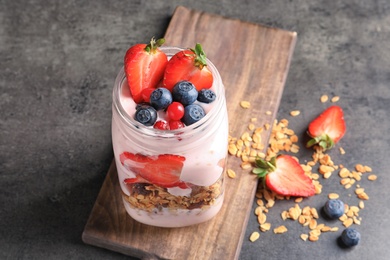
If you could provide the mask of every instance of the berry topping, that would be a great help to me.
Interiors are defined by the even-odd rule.
[[[157,119],[157,111],[151,106],[143,104],[144,105],[138,105],[137,108],[135,115],[135,119],[146,126],[153,126]]]
[[[169,130],[169,126],[167,122],[160,120],[156,122],[153,127],[156,129],[163,130]]]
[[[197,100],[198,94],[198,92],[195,87],[191,82],[187,81],[181,81],[177,83],[176,83],[172,91],[173,100],[181,103],[185,106],[189,105],[193,103]]]
[[[172,102],[172,95],[168,89],[164,88],[157,88],[151,93],[150,98],[150,104],[157,110],[163,110],[167,108]]]
[[[258,157],[255,162],[257,167],[253,169],[253,173],[264,180],[267,187],[271,190],[280,195],[289,196],[297,196],[301,197],[313,196],[315,193],[315,188],[311,179],[305,173],[301,166],[292,156],[288,155],[280,155],[276,157],[273,157],[270,161],[266,161]]]
[[[194,49],[187,49],[180,51],[173,55],[169,61],[166,54],[158,48],[166,41],[163,39],[156,40],[152,38],[149,44],[137,44],[129,48],[125,55],[124,64],[124,68],[127,81],[131,95],[136,105],[136,111],[134,115],[135,120],[147,126],[153,126],[153,128],[163,130],[172,130],[181,128],[194,123],[202,119],[206,114],[205,110],[197,104],[205,103],[204,104],[213,102],[216,98],[215,92],[210,89],[213,85],[213,75],[207,66],[207,59],[201,45],[197,43]]]
[[[184,107],[181,103],[174,101],[168,106],[167,111],[167,115],[170,120],[180,120],[184,115]]]
[[[163,86],[171,90],[172,90],[175,84],[180,81],[185,80],[192,82],[196,87],[198,91],[202,89],[206,89],[211,87],[213,82],[213,76],[211,72],[207,67],[206,59],[206,55],[203,50],[201,45],[199,43],[195,45],[195,49],[187,49],[179,52],[174,55],[169,61],[164,73]]]
[[[135,103],[143,102],[141,93],[144,88],[155,88],[163,77],[168,60],[166,54],[158,48],[166,41],[163,39],[156,40],[152,38],[149,44],[137,44],[129,48],[126,53],[124,60],[124,68],[129,88]]]
[[[184,123],[187,126],[197,122],[202,119],[205,115],[205,113],[204,109],[200,106],[196,104],[192,104],[185,107],[185,112],[183,117],[182,120]]]
[[[169,121],[169,129],[172,130],[183,128],[185,127],[185,124],[182,122],[178,120],[172,120],[174,121]]]
[[[352,228],[347,228],[342,232],[341,236],[341,240],[345,246],[349,247],[356,246],[359,242],[361,238],[361,236],[359,232],[356,229]]]
[[[216,98],[216,94],[213,91],[209,89],[203,89],[199,91],[198,94],[197,100],[200,102],[205,103],[209,103],[213,102]]]
[[[337,199],[331,199],[326,202],[324,206],[324,213],[331,219],[336,219],[340,217],[344,214],[345,208],[344,209],[344,204],[341,200]]]
[[[141,92],[141,96],[143,101],[149,103],[150,101],[150,97],[151,93],[156,89],[154,88],[149,87],[144,89]]]

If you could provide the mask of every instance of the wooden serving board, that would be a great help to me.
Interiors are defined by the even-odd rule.
[[[296,40],[297,33],[241,21],[189,9],[179,6],[175,11],[165,35],[166,46],[194,47],[197,42],[201,43],[208,57],[218,68],[225,86],[231,136],[239,137],[246,129],[251,117],[258,118],[257,125],[271,124],[275,118],[285,83]],[[121,193],[114,161],[112,163],[84,230],[82,238],[85,243],[144,259],[238,259],[257,185],[257,178],[240,168],[240,159],[229,155],[227,167],[232,169],[238,174],[236,179],[226,178],[225,203],[217,216],[208,222],[193,226],[173,229],[152,227],[138,223],[128,216],[122,204]],[[242,109],[239,104],[243,99],[251,103],[251,109]],[[263,131],[263,141],[266,145],[271,130]],[[266,115],[266,111],[271,111],[272,115]]]

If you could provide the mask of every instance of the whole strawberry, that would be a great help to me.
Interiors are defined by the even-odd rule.
[[[263,178],[263,180],[268,188],[269,189],[280,195],[287,196],[295,196],[304,197],[313,196],[315,193],[315,188],[313,183],[311,179],[306,175],[304,171],[300,165],[292,156],[288,155],[280,155],[276,157],[273,157],[270,161],[266,161],[260,158],[256,158],[256,168],[253,169],[253,173],[257,175],[259,178]]]
[[[163,83],[164,87],[172,91],[172,90],[176,83],[184,80],[189,81],[194,84],[196,89],[199,91],[202,89],[207,89],[211,87],[213,83],[213,76],[210,70],[207,68],[206,55],[203,50],[201,45],[199,43],[195,45],[195,49],[189,49],[183,50],[177,53],[170,59],[168,63],[165,71]]]
[[[313,138],[307,142],[307,148],[317,144],[322,147],[324,151],[332,148],[344,135],[346,131],[346,125],[344,119],[344,114],[342,108],[335,105],[328,108],[324,111],[316,118],[309,124],[308,131],[308,135]]]
[[[149,88],[156,88],[159,82],[162,80],[168,60],[166,54],[158,48],[166,41],[163,38],[156,41],[153,37],[149,44],[137,44],[129,48],[126,53],[124,60],[124,68],[128,84],[134,101],[138,104],[145,101],[142,95],[142,90]]]

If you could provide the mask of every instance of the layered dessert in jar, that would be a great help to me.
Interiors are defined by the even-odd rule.
[[[116,79],[113,94],[112,140],[119,181],[126,210],[133,219],[144,224],[163,227],[181,227],[201,223],[213,218],[219,211],[223,203],[225,162],[227,154],[228,130],[228,119],[223,84],[217,69],[206,57],[200,44],[196,44],[195,49],[182,49],[174,47],[161,47],[163,40],[152,40],[150,44],[138,44],[131,47],[125,55],[125,62]]]

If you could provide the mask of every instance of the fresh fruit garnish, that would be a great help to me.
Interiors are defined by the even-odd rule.
[[[186,126],[187,124],[187,126],[197,122],[202,119],[205,115],[206,114],[203,108],[200,106],[196,104],[192,104],[187,106],[186,105],[184,115],[182,119],[182,120]]]
[[[178,120],[173,120],[168,122],[170,131],[171,130],[175,130],[178,129],[186,127],[184,126],[186,125],[182,122]]]
[[[211,87],[213,82],[213,76],[211,72],[207,67],[206,56],[203,50],[201,45],[199,43],[195,45],[195,49],[189,49],[183,50],[175,54],[169,61],[166,67],[163,81],[163,85],[170,90],[172,90],[175,84],[180,81],[185,80],[192,82],[195,86],[198,91],[202,89],[207,89]]]
[[[153,126],[157,119],[157,112],[152,106],[144,104],[140,105],[138,105],[136,110],[135,117],[136,121],[140,122],[141,123],[146,126]]]
[[[182,104],[178,102],[174,101],[168,107],[166,112],[169,119],[172,120],[180,120],[184,115],[184,108],[183,104]]]
[[[163,110],[167,108],[172,102],[172,95],[170,91],[168,89],[164,88],[157,88],[151,93],[150,98],[150,102],[153,107],[157,110]]]
[[[337,199],[331,199],[327,201],[324,206],[324,213],[331,219],[336,219],[340,217],[344,214],[345,210],[344,204],[341,200]]]
[[[184,106],[189,105],[193,103],[197,100],[198,94],[198,92],[195,87],[191,82],[187,81],[181,81],[177,83],[176,83],[172,90],[172,92],[173,100],[177,101],[183,104]]]
[[[199,91],[197,99],[200,102],[205,103],[209,103],[213,102],[216,98],[216,94],[210,89],[203,89]]]
[[[280,195],[289,196],[293,196],[306,197],[311,196],[315,194],[315,188],[313,184],[311,179],[307,176],[301,166],[292,156],[288,155],[278,155],[280,156],[274,157],[269,161],[266,161],[260,158],[256,158],[255,162],[256,164],[256,168],[254,168],[252,172],[264,180],[267,187],[271,190]]]
[[[313,138],[307,142],[307,148],[317,144],[322,147],[324,151],[332,148],[344,135],[346,131],[346,125],[344,119],[344,114],[342,108],[335,105],[328,108],[324,111],[316,118],[309,124],[308,131],[308,135]]]
[[[150,97],[151,93],[156,89],[154,88],[146,88],[141,91],[141,96],[143,101],[149,103],[150,101]]]
[[[165,130],[169,130],[169,126],[167,122],[160,120],[156,122],[153,127],[156,129]]]
[[[131,171],[136,174],[136,178],[128,178],[123,181],[127,184],[140,183],[151,183],[164,188],[179,187],[185,187],[186,185],[180,179],[181,172],[185,161],[185,157],[177,155],[167,154],[163,154],[156,156],[147,156],[140,154],[135,154],[128,152],[123,152],[120,156],[120,160],[123,166],[127,169]]]
[[[143,102],[141,93],[144,88],[155,88],[163,77],[168,60],[166,54],[158,49],[165,41],[163,38],[156,41],[153,37],[149,44],[137,44],[129,48],[126,53],[124,60],[124,68],[129,88],[135,103]]]
[[[341,235],[341,240],[345,246],[349,247],[356,246],[359,242],[361,238],[361,236],[359,232],[355,229],[350,227],[344,230]]]

